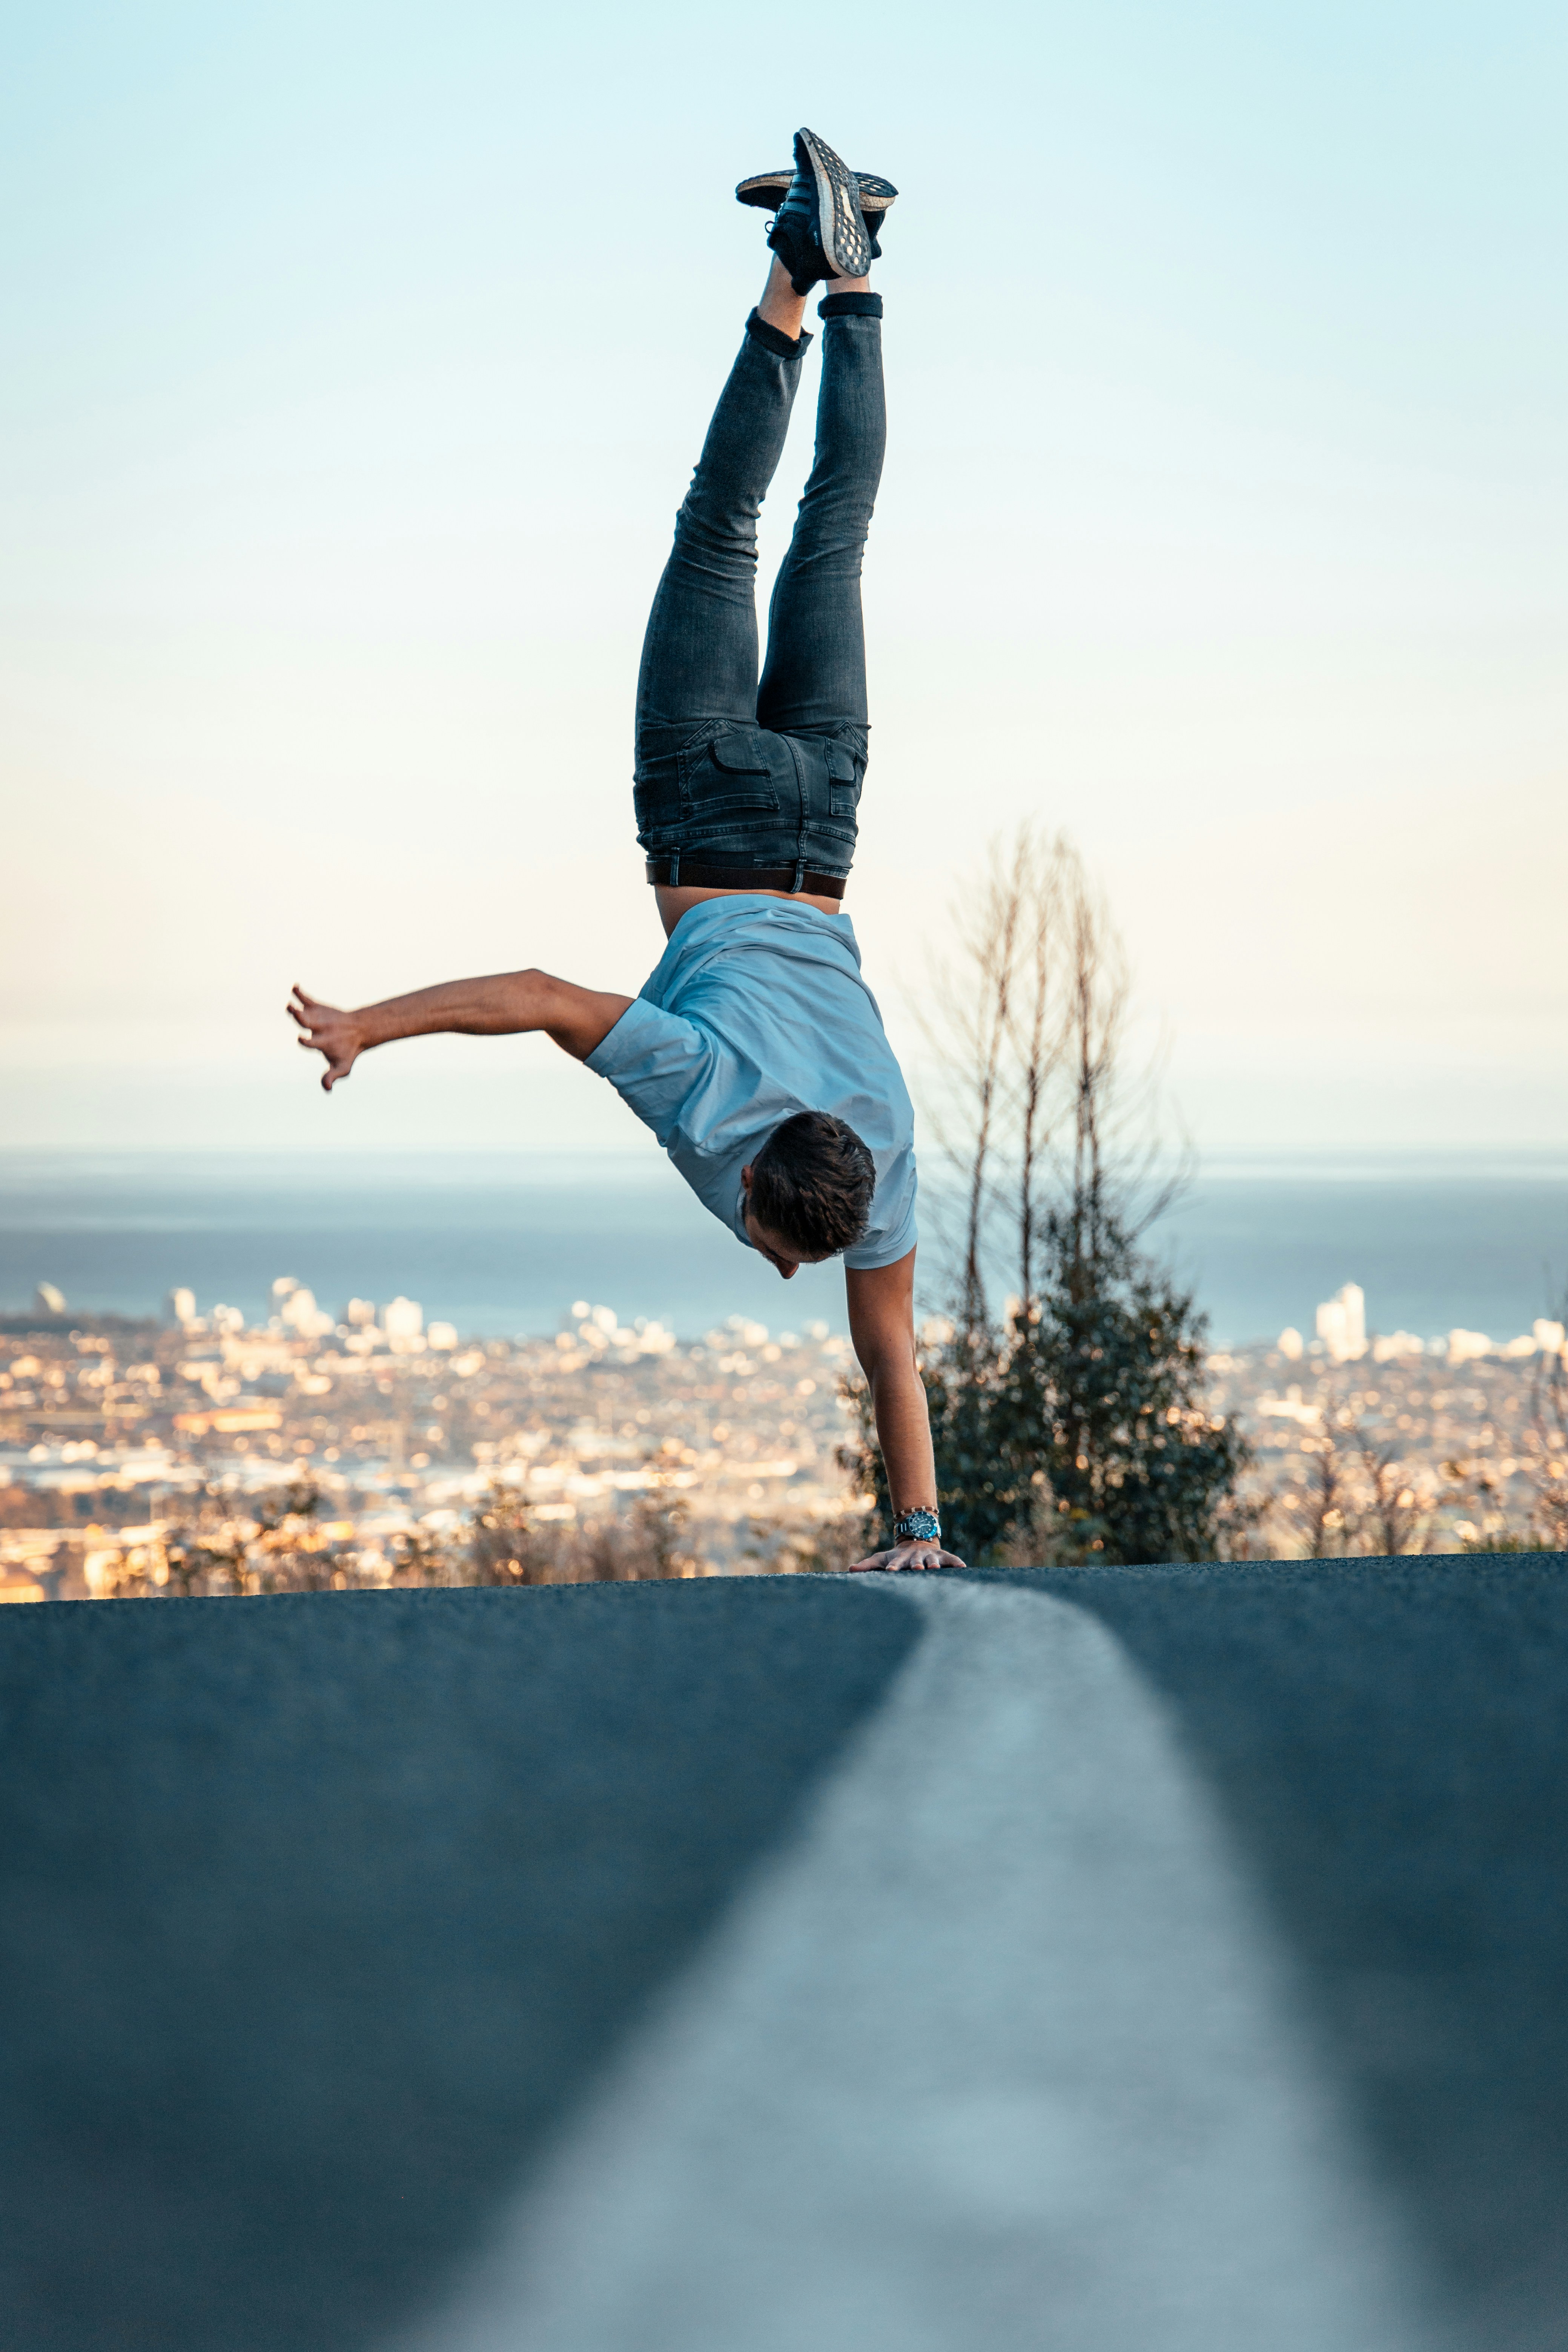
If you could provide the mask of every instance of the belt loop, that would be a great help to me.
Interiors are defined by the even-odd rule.
[[[679,883],[679,861],[680,853],[678,847],[669,854],[668,867],[668,885],[673,887]]]

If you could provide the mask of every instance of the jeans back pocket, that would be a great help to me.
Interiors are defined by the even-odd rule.
[[[790,758],[783,740],[755,727],[736,729],[679,754],[682,816],[700,822],[720,821],[732,815],[778,812],[780,801],[775,772],[780,760]]]
[[[823,749],[829,782],[829,817],[840,819],[852,818],[856,815],[860,791],[858,763],[849,747],[830,741]]]

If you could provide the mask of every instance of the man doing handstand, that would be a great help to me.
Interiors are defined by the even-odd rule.
[[[637,687],[634,802],[639,837],[668,946],[637,998],[587,989],[535,970],[451,982],[347,1012],[295,992],[289,1009],[307,1046],[324,1055],[329,1092],[364,1050],[407,1035],[542,1032],[614,1086],[715,1216],[790,1279],[801,1265],[843,1256],[851,1339],[868,1382],[896,1518],[894,1546],[856,1564],[889,1570],[961,1564],[941,1547],[931,1440],[912,1332],[916,1187],[912,1108],[842,907],[868,747],[860,571],[886,443],[879,298],[866,275],[893,191],[887,182],[851,173],[820,138],[805,130],[795,138],[795,167],[742,183],[737,197],[773,211],[771,272],[711,421],[647,625]],[[805,297],[827,280],[814,464],[773,596],[760,686],[754,593],[757,515],[781,456],[806,346]]]

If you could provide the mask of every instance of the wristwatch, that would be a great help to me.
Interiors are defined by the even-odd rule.
[[[935,1510],[920,1507],[901,1514],[895,1518],[893,1530],[896,1542],[921,1541],[941,1543],[941,1527],[939,1516]]]

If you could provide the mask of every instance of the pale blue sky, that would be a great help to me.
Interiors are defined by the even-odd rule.
[[[614,1098],[542,1045],[439,1041],[372,1061],[326,1104],[277,1018],[289,980],[345,999],[528,961],[634,990],[660,947],[628,816],[631,697],[641,625],[709,408],[763,273],[762,223],[729,197],[742,173],[784,161],[801,120],[903,190],[885,242],[892,447],[867,572],[875,744],[852,912],[897,1036],[955,872],[1024,814],[1071,828],[1109,889],[1201,1146],[1563,1141],[1568,992],[1560,907],[1568,837],[1568,328],[1564,325],[1566,18],[1541,5],[899,9],[834,18],[831,64],[776,59],[826,46],[755,11],[338,6],[56,8],[8,31],[0,73],[0,696],[6,818],[0,1067],[16,1141],[587,1144],[636,1139]],[[806,462],[811,376],[765,526],[774,562]]]

